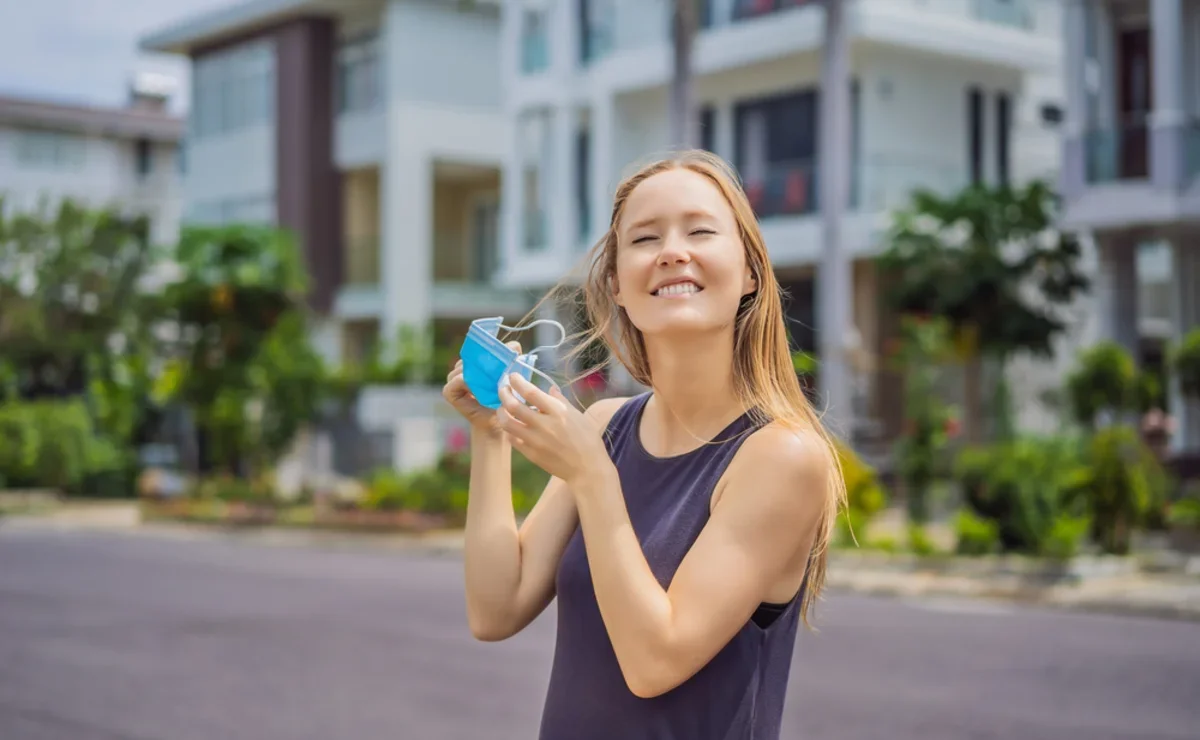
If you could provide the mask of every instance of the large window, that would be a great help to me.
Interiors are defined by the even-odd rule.
[[[276,220],[276,200],[274,194],[256,197],[236,198],[198,202],[191,204],[185,220],[190,223],[215,226],[230,224],[249,224],[272,225]]]
[[[983,125],[984,115],[983,108],[984,100],[982,91],[977,88],[970,88],[967,93],[968,121],[967,120],[969,170],[972,184],[978,184],[983,181],[984,159],[984,134]]]
[[[82,136],[61,132],[29,129],[18,132],[16,140],[16,159],[20,165],[34,169],[65,171],[76,171],[82,169],[86,160],[87,140]]]
[[[811,212],[815,208],[817,189],[817,145],[818,125],[817,94],[814,89],[791,93],[739,104],[735,110],[736,163],[755,211],[760,217]]]
[[[199,58],[194,62],[193,79],[192,124],[189,132],[197,139],[227,133],[251,126],[267,123],[273,119],[275,106],[274,95],[275,53],[271,42],[260,41]]]
[[[376,32],[345,41],[339,50],[337,62],[337,99],[339,112],[353,112],[373,109],[381,100],[381,60],[379,38]]]

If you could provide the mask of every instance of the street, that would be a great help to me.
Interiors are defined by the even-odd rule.
[[[114,534],[5,529],[0,522],[0,738],[7,740],[143,740],[462,739],[513,740],[535,738],[554,637],[553,607],[518,637],[496,645],[472,641],[463,614],[460,562],[456,556],[341,548],[271,547],[221,539],[178,541]],[[800,635],[783,737],[810,740],[1116,739],[1196,738],[1200,732],[1200,624],[1049,612],[982,602],[911,603],[833,594],[818,608],[819,632]]]

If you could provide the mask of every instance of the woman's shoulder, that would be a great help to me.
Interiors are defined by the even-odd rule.
[[[747,436],[729,466],[727,481],[740,490],[756,490],[767,496],[771,490],[799,485],[822,486],[828,482],[832,467],[836,462],[833,457],[831,444],[816,430],[809,428],[796,428],[777,421],[772,421],[760,427]]]
[[[595,401],[585,409],[585,415],[592,419],[602,427],[606,427],[617,413],[625,404],[631,400],[631,397],[611,397],[599,399]]]

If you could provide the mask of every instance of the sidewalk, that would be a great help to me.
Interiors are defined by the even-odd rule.
[[[1075,565],[1073,578],[1048,579],[1043,572],[1019,567],[1021,562],[1000,564],[968,559],[944,558],[923,560],[907,555],[888,556],[881,553],[837,550],[830,554],[827,585],[833,591],[905,598],[965,598],[1003,601],[1079,611],[1200,621],[1200,577],[1177,574],[1142,573],[1130,562]],[[158,522],[142,524],[136,503],[69,506],[53,512],[34,516],[9,516],[0,518],[0,531],[102,531],[134,536],[197,541],[226,540],[267,546],[382,549],[457,556],[462,548],[462,531],[452,530],[420,534],[365,534],[278,527],[233,529],[202,525]]]

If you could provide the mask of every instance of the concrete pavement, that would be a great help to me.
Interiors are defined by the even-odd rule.
[[[458,559],[410,549],[301,544],[278,547],[238,539],[133,537],[113,531],[0,526],[0,737],[15,740],[293,740],[340,738],[514,739],[535,737],[553,643],[553,607],[518,637],[500,644],[478,644],[467,635]],[[1195,737],[1200,715],[1194,692],[1200,681],[1200,624],[1054,612],[1010,604],[943,599],[885,599],[834,593],[818,610],[820,632],[800,636],[783,737],[810,740],[952,740],[994,738],[1175,740]]]

